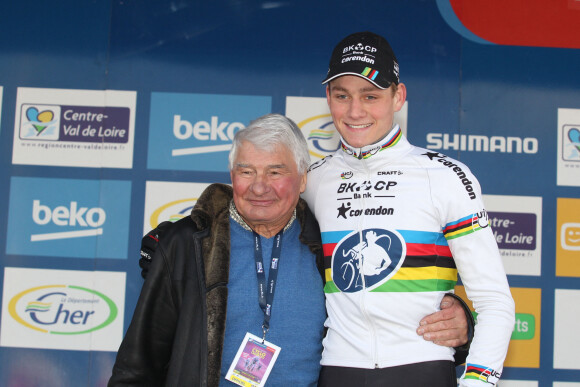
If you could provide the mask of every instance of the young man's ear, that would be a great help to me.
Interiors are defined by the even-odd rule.
[[[399,111],[403,106],[406,100],[406,96],[407,92],[406,91],[406,87],[403,83],[399,83],[399,84],[395,93],[395,98],[394,96],[395,102],[395,111]]]

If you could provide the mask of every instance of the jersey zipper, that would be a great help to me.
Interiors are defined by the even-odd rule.
[[[371,344],[371,356],[375,368],[379,368],[378,361],[376,331],[374,323],[367,310],[367,294],[366,283],[363,271],[362,264],[365,262],[361,262],[361,267],[359,268],[362,281],[363,288],[361,297],[360,308],[369,329],[368,330],[370,334]],[[365,174],[365,180],[369,185],[371,182],[371,172],[367,164],[369,160],[360,158],[361,164],[363,165]],[[364,215],[362,215],[358,224],[359,239],[362,243],[363,238],[362,234],[365,226]],[[361,208],[364,214],[366,207],[365,195],[361,195],[359,199],[361,203]],[[362,151],[358,154],[362,154]]]

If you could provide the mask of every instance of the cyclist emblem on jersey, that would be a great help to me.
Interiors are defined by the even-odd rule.
[[[367,229],[360,232],[354,232],[348,235],[337,244],[332,257],[332,275],[334,284],[343,292],[356,292],[366,288],[373,288],[383,283],[390,278],[402,263],[405,251],[405,244],[403,239],[398,233],[381,229]]]

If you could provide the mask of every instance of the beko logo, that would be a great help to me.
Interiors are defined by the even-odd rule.
[[[272,98],[265,96],[164,93],[163,93],[153,92],[151,96],[147,166],[152,169],[181,170],[194,170],[208,172],[228,172],[227,152],[231,149],[235,133],[244,128],[254,119],[271,112]]]
[[[219,122],[218,116],[212,116],[210,122],[204,121],[199,121],[193,124],[189,121],[185,120],[179,115],[174,115],[173,126],[173,133],[176,138],[180,140],[187,140],[193,137],[200,141],[218,140],[231,142],[236,131],[244,128],[246,126],[240,122]],[[173,150],[172,154],[173,156],[197,153],[202,153],[203,148],[195,147],[197,148],[179,149]],[[231,143],[228,143],[227,148],[231,148]]]
[[[89,180],[13,177],[11,181],[8,221],[7,253],[16,254],[84,258],[103,258],[126,259],[129,236],[128,226],[130,217],[131,182],[118,180]]]
[[[40,200],[33,200],[32,218],[35,224],[43,226],[52,222],[54,225],[62,227],[67,226],[79,226],[88,229],[63,232],[57,232],[31,235],[31,242],[40,241],[62,239],[100,235],[104,232],[101,227],[105,223],[106,217],[106,212],[101,208],[96,207],[92,208],[83,207],[79,207],[77,201],[71,201],[69,206],[58,206],[53,209],[46,205],[41,204]]]
[[[524,138],[516,137],[512,137],[476,135],[466,135],[435,133],[427,133],[427,144],[426,148],[430,149],[447,150],[451,149],[455,150],[481,152],[517,153],[534,154],[538,153],[539,144],[537,138],[528,137]]]

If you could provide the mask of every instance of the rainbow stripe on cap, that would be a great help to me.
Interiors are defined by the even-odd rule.
[[[375,80],[379,72],[379,71],[373,69],[369,67],[366,67],[361,74],[366,77],[372,80]]]

